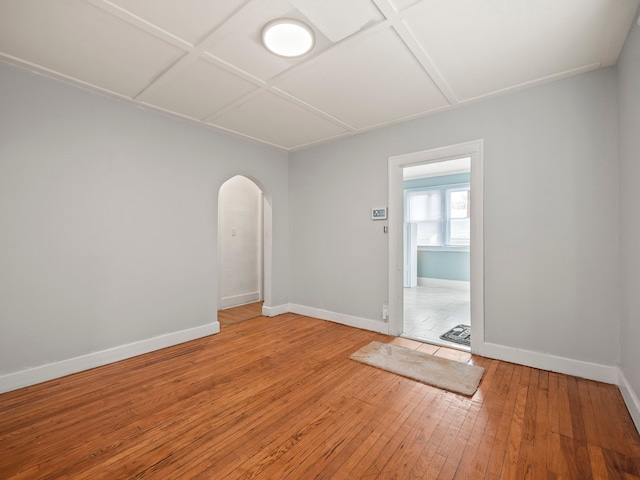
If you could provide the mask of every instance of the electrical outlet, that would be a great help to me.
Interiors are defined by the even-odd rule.
[[[383,304],[382,309],[382,316],[383,320],[387,320],[389,315],[388,308],[388,304]]]

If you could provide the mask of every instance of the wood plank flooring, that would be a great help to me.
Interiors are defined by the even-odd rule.
[[[475,356],[470,361],[487,369],[480,386],[473,398],[447,392],[348,359],[349,355],[372,340],[392,342],[392,337],[292,314],[272,318],[258,317],[223,327],[222,333],[92,370],[0,395],[0,479],[313,479],[640,479],[640,441],[617,387]]]
[[[256,302],[249,304],[243,305],[218,311],[218,321],[222,327],[239,323],[256,317],[261,316],[263,302]]]

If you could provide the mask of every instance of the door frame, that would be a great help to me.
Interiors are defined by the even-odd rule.
[[[403,332],[403,299],[404,295],[403,278],[403,227],[404,205],[403,170],[406,167],[448,160],[467,156],[471,156],[471,220],[470,272],[471,330],[471,352],[480,355],[484,348],[484,269],[483,198],[483,162],[484,140],[480,139],[463,143],[390,157],[388,165],[389,209],[388,215],[389,229],[389,334],[399,337]]]

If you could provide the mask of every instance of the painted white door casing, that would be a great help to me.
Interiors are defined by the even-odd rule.
[[[484,265],[483,222],[483,155],[484,143],[481,139],[468,142],[402,155],[390,157],[388,167],[389,197],[389,331],[390,335],[401,335],[403,330],[403,276],[404,270],[403,243],[403,171],[405,167],[435,162],[467,156],[471,156],[471,203],[473,207],[471,211],[471,266],[471,326],[472,338],[471,351],[476,354],[482,354],[484,342]]]

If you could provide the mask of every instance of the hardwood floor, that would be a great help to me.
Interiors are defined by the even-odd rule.
[[[470,361],[487,369],[478,391],[472,398],[446,392],[348,359],[349,355],[372,340],[391,341],[392,337],[288,313],[274,318],[258,317],[228,326],[215,335],[53,381],[0,395],[0,479],[286,479],[421,479],[640,479],[640,441],[617,387],[475,356]]]
[[[218,321],[222,327],[239,323],[256,317],[261,316],[263,302],[256,302],[249,304],[243,305],[218,311]]]

